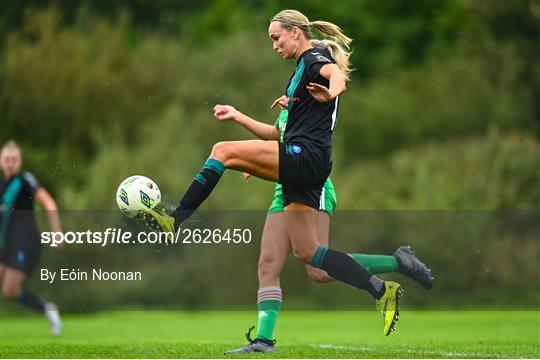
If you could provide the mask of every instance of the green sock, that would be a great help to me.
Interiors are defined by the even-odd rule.
[[[261,339],[271,341],[274,339],[274,332],[277,320],[282,303],[281,298],[281,289],[277,286],[269,286],[258,289],[258,322],[256,339]]]
[[[355,254],[349,254],[355,261],[366,269],[373,274],[386,273],[391,272],[395,272],[399,270],[399,265],[397,260],[394,256],[390,255],[377,255]]]

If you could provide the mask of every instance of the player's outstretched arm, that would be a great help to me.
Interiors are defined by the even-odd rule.
[[[57,207],[56,203],[52,196],[41,186],[35,193],[35,198],[42,208],[47,211],[48,218],[51,229],[51,231],[56,232],[61,232],[61,228],[60,221],[58,214]]]
[[[219,105],[219,104],[214,107],[214,117],[218,120],[233,120],[245,128],[260,139],[265,140],[279,140],[280,136],[279,130],[274,126],[260,122],[246,115],[229,105]]]
[[[327,64],[322,66],[320,70],[320,75],[327,79],[330,83],[328,88],[319,84],[315,83],[311,83],[306,87],[310,93],[317,101],[322,102],[328,102],[334,99],[346,90],[347,77],[339,68],[336,64]]]

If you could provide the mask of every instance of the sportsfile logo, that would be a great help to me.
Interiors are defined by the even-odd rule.
[[[143,244],[154,245],[191,244],[195,245],[218,244],[249,244],[252,239],[252,231],[248,228],[180,228],[175,233],[169,232],[133,232],[124,230],[120,228],[108,228],[103,231],[93,231],[89,230],[83,231],[53,232],[42,232],[40,242],[51,247],[70,245],[90,245],[104,247],[110,245],[132,245]]]

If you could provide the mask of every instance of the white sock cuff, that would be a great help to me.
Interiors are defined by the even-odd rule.
[[[278,286],[267,286],[265,287],[259,288],[257,294],[257,303],[258,303],[265,300],[271,300],[282,301],[282,295],[281,288]]]

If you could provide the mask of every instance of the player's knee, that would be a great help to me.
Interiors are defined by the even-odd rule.
[[[293,249],[293,254],[296,259],[303,263],[308,264],[309,264],[312,258],[313,254],[312,252],[308,251],[307,250],[300,247],[296,247],[294,248]]]
[[[211,156],[211,157],[220,161],[227,167],[226,163],[232,158],[233,151],[231,142],[227,142],[223,141],[225,142],[219,142],[214,145],[212,149]]]
[[[272,257],[268,256],[261,256],[259,260],[258,267],[258,274],[259,280],[273,280],[279,278],[280,272],[279,266],[278,262],[273,259]]]
[[[15,298],[19,295],[20,291],[20,287],[19,286],[11,285],[4,285],[2,288],[2,293],[3,297],[10,299],[14,299]]]

